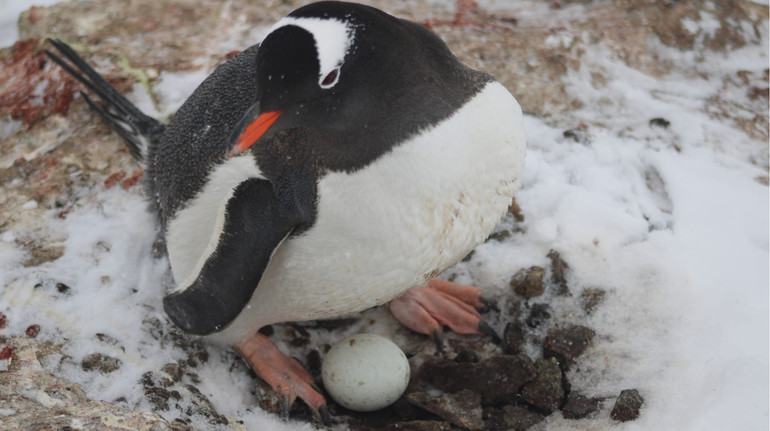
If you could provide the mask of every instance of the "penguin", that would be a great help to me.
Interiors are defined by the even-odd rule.
[[[440,346],[443,326],[460,333],[484,333],[497,337],[477,311],[487,305],[476,287],[457,284],[436,277],[482,243],[507,211],[522,175],[526,144],[521,108],[509,91],[491,76],[463,65],[439,37],[425,27],[361,4],[326,1],[302,6],[277,22],[260,44],[248,48],[222,64],[204,80],[166,125],[147,116],[122,96],[64,42],[50,40],[57,53],[47,54],[103,101],[104,107],[83,92],[83,99],[125,139],[132,154],[143,163],[145,187],[164,239],[175,286],[163,299],[163,307],[171,321],[187,332],[235,349],[260,377],[284,397],[284,413],[300,397],[321,421],[330,422],[326,401],[312,376],[298,362],[282,353],[259,329],[272,323],[337,318],[387,303],[396,318],[410,328],[434,338]]]

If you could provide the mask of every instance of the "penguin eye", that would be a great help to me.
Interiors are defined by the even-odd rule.
[[[339,68],[336,68],[330,72],[325,76],[321,82],[321,87],[324,88],[329,88],[336,84],[338,80],[339,76]]]

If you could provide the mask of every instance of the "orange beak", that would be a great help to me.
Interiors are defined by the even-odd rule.
[[[243,131],[236,141],[228,156],[231,157],[241,153],[247,149],[259,140],[275,122],[283,112],[283,110],[278,110],[274,111],[268,111],[261,114],[245,127]]]

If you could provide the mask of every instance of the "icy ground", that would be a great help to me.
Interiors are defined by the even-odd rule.
[[[472,261],[448,270],[462,281],[473,282],[492,296],[500,294],[518,268],[545,264],[548,251],[556,248],[571,267],[570,285],[607,289],[606,301],[582,322],[598,332],[570,379],[590,395],[613,395],[626,388],[637,388],[646,400],[639,420],[615,424],[606,415],[575,421],[553,414],[536,429],[557,430],[760,430],[768,427],[768,248],[767,141],[747,134],[729,118],[708,111],[705,104],[719,93],[727,104],[741,98],[726,93],[723,77],[744,69],[761,75],[768,67],[767,20],[763,32],[744,48],[711,54],[709,62],[660,45],[657,53],[675,62],[686,62],[700,73],[674,73],[654,78],[631,68],[596,45],[586,55],[592,62],[568,73],[565,82],[569,92],[581,95],[584,104],[558,125],[546,118],[527,116],[528,150],[525,173],[517,199],[525,217],[522,229],[503,242],[492,241],[478,247]],[[1,335],[21,335],[28,324],[40,324],[40,339],[68,339],[61,376],[82,384],[90,397],[111,401],[123,397],[131,408],[150,409],[139,384],[143,374],[185,357],[178,348],[157,343],[142,322],[154,317],[162,319],[160,300],[167,282],[167,260],[154,258],[150,252],[156,231],[140,189],[102,188],[60,220],[55,208],[33,225],[65,250],[61,258],[39,266],[23,267],[27,252],[16,241],[28,232],[0,226],[0,310],[8,316],[9,327],[0,331]],[[230,372],[231,354],[210,347],[210,360],[199,369],[201,390],[224,416],[243,422],[242,429],[313,430],[313,425],[281,421],[255,407],[251,379]],[[162,111],[175,109],[206,74],[167,74],[154,89]],[[85,372],[79,365],[83,357],[96,351],[120,358],[123,366],[111,374]],[[8,25],[14,2],[2,1],[2,26]],[[147,110],[152,108],[145,93],[137,92],[131,97]],[[608,83],[600,87],[590,84],[597,69]],[[16,38],[3,28],[1,46],[9,46]],[[121,348],[93,337],[96,332],[109,335]],[[752,116],[749,109],[737,102],[729,109]],[[22,207],[2,210],[23,211],[36,208],[35,200]],[[211,425],[202,417],[193,425],[207,430]],[[71,287],[66,293],[58,293],[57,282]],[[173,409],[165,414],[170,421],[177,417]],[[386,334],[392,329],[377,326],[375,330]],[[503,8],[500,2],[488,2],[492,7]]]

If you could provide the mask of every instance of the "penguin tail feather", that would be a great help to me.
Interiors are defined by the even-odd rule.
[[[57,49],[58,55],[46,49],[46,54],[55,62],[97,96],[106,104],[106,108],[101,106],[81,90],[81,94],[90,107],[104,119],[120,136],[124,138],[133,157],[140,161],[144,160],[150,145],[159,141],[164,131],[166,126],[152,117],[147,116],[121,94],[110,84],[67,44],[57,39],[49,39],[50,43]]]

